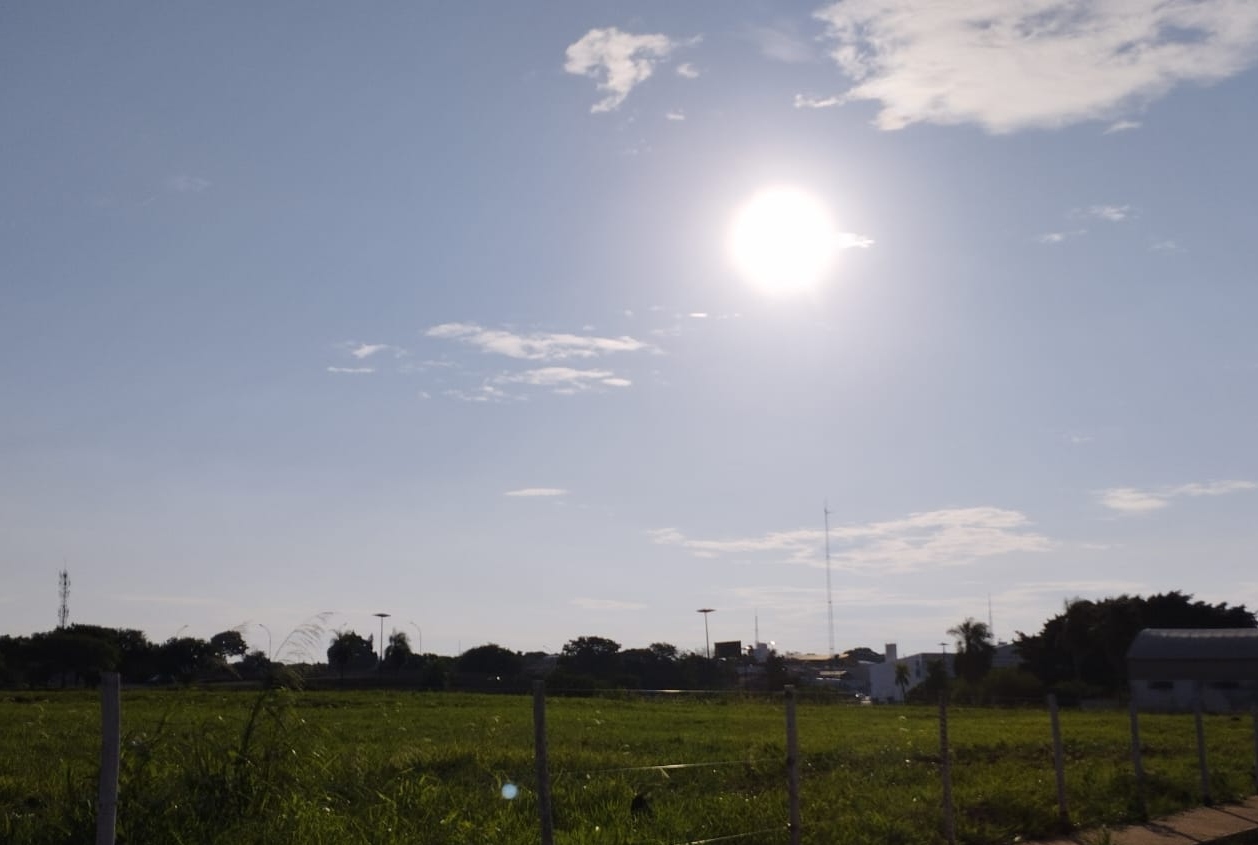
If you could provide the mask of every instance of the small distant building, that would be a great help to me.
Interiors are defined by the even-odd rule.
[[[1224,629],[1150,629],[1140,631],[1129,648],[1126,658],[1131,695],[1138,708],[1145,710],[1180,712],[1194,710],[1199,695],[1203,709],[1209,712],[1228,712],[1248,708],[1258,702],[1258,628]]]
[[[929,652],[899,657],[897,644],[889,643],[885,645],[885,657],[882,663],[869,665],[869,697],[876,702],[897,702],[905,700],[900,689],[895,683],[896,665],[902,663],[907,667],[909,679],[906,690],[914,688],[927,678],[930,664],[942,660],[945,670],[950,677],[954,675],[953,662],[946,653],[938,652]]]

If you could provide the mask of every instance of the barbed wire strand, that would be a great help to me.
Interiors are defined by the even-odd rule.
[[[627,767],[618,767],[603,769],[581,770],[567,770],[559,772],[554,776],[576,777],[603,774],[642,771],[665,770],[677,770],[691,768],[744,765],[754,765],[764,761],[748,760],[735,760],[733,761],[722,761],[691,763],[676,763]]]

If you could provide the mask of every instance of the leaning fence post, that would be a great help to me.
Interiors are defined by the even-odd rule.
[[[1047,697],[1051,725],[1059,816],[1060,821],[1064,827],[1069,828],[1070,824],[1066,792],[1062,739],[1060,730],[1058,702],[1055,694],[1050,693]]]
[[[799,786],[799,762],[795,687],[787,684],[784,688],[785,697],[788,788],[789,802],[789,824],[791,845],[800,845],[802,833]]]
[[[945,690],[940,693],[939,706],[939,719],[941,774],[943,793],[943,805],[945,829],[945,834],[949,845],[955,845],[956,838],[952,791],[950,755],[949,748],[947,725],[947,708],[948,692]]]
[[[1138,805],[1142,814],[1146,812],[1144,796],[1144,782],[1145,778],[1142,760],[1138,713],[1138,704],[1133,690],[1129,703],[1129,715],[1131,730],[1132,754],[1133,769],[1135,773]]]
[[[545,698],[545,682],[536,679],[533,683],[533,704],[535,748],[535,771],[537,784],[538,807],[541,829],[541,845],[554,845],[554,832],[548,762]]]
[[[1209,779],[1203,721],[1202,683],[1198,681],[1196,687],[1194,714],[1201,782],[1201,791],[1203,804],[1208,805],[1212,804]]]
[[[114,845],[115,841],[119,773],[120,767],[120,675],[116,672],[104,672],[101,678],[101,760],[98,799],[96,845]]]

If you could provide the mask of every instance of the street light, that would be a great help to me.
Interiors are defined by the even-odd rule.
[[[384,644],[383,631],[384,619],[392,615],[388,613],[376,613],[372,615],[380,618],[380,639],[379,643],[380,655],[380,661],[378,671],[382,671],[384,662]]]
[[[703,614],[705,631],[705,655],[708,660],[710,660],[710,645],[708,627],[708,615],[715,610],[712,608],[702,608],[695,611]]]
[[[420,626],[412,620],[410,623],[416,630],[418,635],[417,646],[415,653],[418,654],[423,654],[423,649],[422,630]]]
[[[261,628],[267,633],[268,641],[267,657],[269,662],[272,658],[273,653],[272,648],[272,635],[269,627],[262,623],[257,622],[256,625]]]

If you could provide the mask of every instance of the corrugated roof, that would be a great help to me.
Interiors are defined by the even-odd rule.
[[[1127,660],[1258,660],[1258,628],[1196,629],[1179,629],[1151,628],[1140,631],[1127,652]]]

